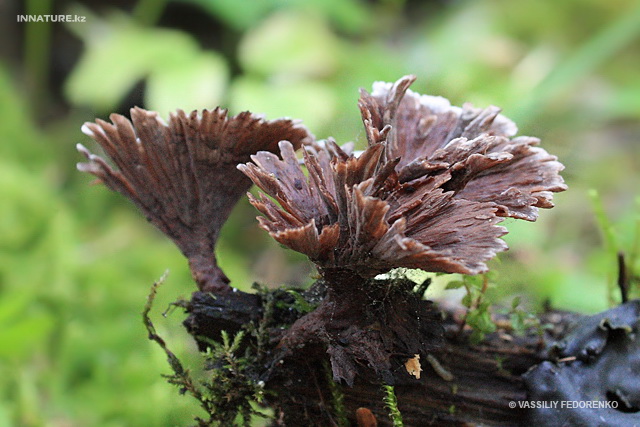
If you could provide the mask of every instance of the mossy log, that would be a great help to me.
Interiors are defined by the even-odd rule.
[[[509,330],[508,322],[498,322],[498,330],[476,345],[470,345],[467,329],[460,329],[460,313],[442,313],[443,339],[427,356],[423,353],[419,361],[422,372],[417,376],[409,372],[406,354],[393,359],[392,378],[384,378],[385,383],[393,382],[404,426],[482,425],[488,426],[541,425],[639,425],[640,371],[630,368],[639,357],[637,334],[640,302],[632,301],[596,316],[583,316],[573,313],[549,310],[540,315],[540,323],[551,325],[542,337],[534,331],[524,336],[518,336]],[[383,400],[382,379],[374,370],[360,365],[353,385],[332,384],[327,347],[318,341],[285,353],[277,345],[284,327],[299,318],[291,293],[280,290],[257,295],[238,292],[214,298],[198,291],[193,296],[185,326],[196,339],[203,336],[216,339],[220,330],[240,330],[250,323],[264,322],[265,302],[271,300],[270,316],[279,319],[268,332],[272,346],[263,350],[257,372],[269,392],[266,404],[275,410],[275,426],[320,426],[343,425],[345,417],[352,426],[372,426],[374,416],[378,426],[392,425]],[[583,408],[527,408],[518,402],[533,401],[606,400],[613,408],[588,411]],[[578,377],[591,382],[588,395],[574,389],[568,394],[562,394]],[[315,301],[322,296],[301,292],[305,299]],[[342,404],[336,403],[335,391],[342,395]],[[623,382],[616,388],[616,379]]]

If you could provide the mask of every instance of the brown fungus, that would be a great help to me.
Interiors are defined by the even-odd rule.
[[[353,383],[357,366],[368,365],[384,377],[390,375],[391,355],[426,354],[438,339],[438,325],[426,303],[388,288],[388,284],[373,280],[375,276],[397,267],[419,268],[434,272],[475,274],[487,271],[486,261],[508,248],[501,238],[507,230],[497,224],[506,216],[535,221],[538,208],[552,208],[552,193],[567,189],[559,173],[564,167],[544,150],[535,146],[540,141],[529,137],[512,138],[518,132],[515,124],[500,114],[496,106],[481,110],[468,106],[453,108],[445,98],[418,95],[407,89],[416,78],[408,75],[394,84],[376,82],[372,95],[362,90],[359,104],[369,147],[359,155],[340,148],[331,140],[306,147],[303,161],[309,173],[305,175],[290,143],[280,142],[280,157],[272,153],[260,152],[250,157],[253,162],[237,166],[267,195],[249,196],[251,203],[264,215],[258,218],[261,226],[278,242],[306,255],[317,265],[327,287],[327,297],[315,311],[298,320],[282,339],[280,346],[290,351],[314,342],[325,344],[331,358],[334,377]]]
[[[155,226],[172,239],[189,261],[191,272],[201,291],[222,292],[229,290],[229,280],[217,265],[214,249],[220,230],[237,201],[251,187],[251,182],[235,168],[237,164],[248,160],[250,155],[260,150],[275,151],[280,140],[288,140],[295,148],[314,139],[306,128],[291,120],[283,119],[268,121],[246,111],[230,118],[226,110],[220,108],[187,114],[180,110],[171,115],[167,125],[155,112],[133,107],[130,120],[118,114],[110,115],[111,123],[99,119],[94,123],[85,123],[82,130],[97,142],[113,162],[114,167],[79,144],[78,149],[90,161],[78,164],[78,170],[96,175],[108,188],[122,194],[131,200]]]
[[[424,177],[407,184],[398,182],[395,168],[398,160],[382,161],[385,147],[381,142],[371,146],[359,156],[334,157],[328,162],[329,154],[315,156],[305,153],[305,163],[310,174],[307,180],[299,166],[292,146],[286,142],[281,142],[281,160],[273,153],[261,152],[251,157],[254,162],[239,166],[259,187],[279,203],[280,207],[267,197],[256,198],[250,195],[250,201],[264,216],[259,218],[260,224],[277,241],[308,256],[325,275],[350,273],[367,279],[397,267],[421,268],[430,271],[474,274],[487,270],[484,262],[506,247],[500,236],[506,233],[505,229],[496,225],[500,219],[495,215],[496,209],[493,204],[454,198],[453,192],[444,192],[441,187],[448,177],[444,174],[433,177]]]
[[[552,208],[552,193],[567,189],[559,173],[564,166],[537,145],[539,140],[528,137],[511,138],[517,131],[515,124],[500,114],[497,107],[482,109],[452,107],[445,98],[419,95],[407,89],[415,78],[408,75],[394,84],[376,83],[372,94],[363,91],[359,102],[369,146],[360,156],[344,151],[333,142],[315,143],[304,151],[304,164],[310,173],[308,179],[302,171],[292,146],[284,142],[280,144],[281,158],[272,153],[261,152],[251,157],[253,162],[238,167],[279,204],[264,196],[250,198],[251,202],[264,216],[259,218],[261,226],[277,241],[308,256],[323,271],[350,270],[362,277],[371,277],[396,267],[411,267],[437,272],[476,274],[487,270],[485,262],[507,247],[499,237],[506,233],[505,229],[496,225],[503,216],[535,221],[539,207]]]
[[[432,176],[444,173],[451,176],[442,188],[455,193],[455,198],[481,202],[492,202],[497,208],[497,215],[535,221],[538,215],[538,208],[553,208],[552,193],[566,190],[566,185],[559,173],[564,167],[556,158],[537,146],[540,141],[536,138],[526,136],[513,138],[518,129],[512,121],[500,114],[500,109],[493,106],[483,109],[476,109],[469,104],[459,107],[451,106],[445,98],[417,94],[407,88],[415,80],[415,76],[406,76],[394,84],[377,82],[371,95],[362,89],[359,105],[364,117],[369,117],[370,124],[379,132],[391,125],[387,146],[387,159],[401,158],[397,168],[400,182],[407,182],[423,176]]]

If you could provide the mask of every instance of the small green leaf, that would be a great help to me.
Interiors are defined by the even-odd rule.
[[[483,332],[487,333],[491,333],[496,331],[496,326],[491,317],[491,316],[490,312],[486,311],[482,312],[482,313],[480,317],[481,321],[480,325]]]
[[[298,292],[292,289],[286,291],[293,296],[295,300],[294,309],[301,313],[308,313],[314,310],[315,306],[306,301],[302,295]]]
[[[467,323],[475,330],[485,333],[490,333],[495,331],[496,327],[494,323],[491,318],[491,314],[487,311],[473,310],[468,313],[467,319]]]
[[[465,280],[467,284],[471,285],[477,288],[482,288],[484,281],[484,275],[476,275],[474,276],[465,276]]]
[[[446,290],[457,289],[458,289],[464,286],[465,284],[465,282],[464,281],[456,280],[454,281],[448,282],[445,288]]]
[[[222,330],[221,333],[221,335],[223,343],[223,348],[228,350],[230,341],[229,340],[229,336],[226,330]]]
[[[244,337],[244,331],[239,331],[239,332],[235,334],[232,345],[231,344],[230,351],[233,352],[237,351]]]
[[[473,299],[471,293],[467,293],[462,299],[461,302],[464,306],[469,307],[472,305]]]
[[[521,335],[525,330],[525,326],[523,316],[522,316],[518,313],[514,313],[510,315],[510,322],[513,329],[516,334]]]
[[[479,305],[478,303],[477,311],[482,312],[488,312],[489,308],[491,304],[489,301],[482,301]]]
[[[514,297],[511,304],[512,310],[514,310],[520,305],[521,299],[521,298],[517,296],[518,297]]]

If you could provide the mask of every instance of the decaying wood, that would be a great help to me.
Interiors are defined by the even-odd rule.
[[[391,359],[391,375],[384,380],[394,384],[405,426],[476,425],[512,426],[526,423],[527,411],[509,408],[509,401],[521,401],[527,399],[527,390],[521,375],[547,358],[546,350],[537,334],[518,337],[505,330],[500,330],[475,347],[469,344],[467,331],[459,335],[459,324],[454,315],[448,314],[442,322],[445,332],[439,347],[433,348],[419,359],[422,370],[420,379],[408,372],[404,364],[408,358],[405,353]],[[265,359],[261,378],[266,382],[266,389],[275,392],[267,403],[282,413],[283,425],[292,426],[306,425],[323,426],[335,425],[335,411],[327,382],[326,362],[329,357],[326,344],[316,341],[283,355],[275,346],[279,337],[278,331],[273,332],[274,346]],[[214,299],[197,292],[193,298],[189,316],[185,323],[192,334],[216,337],[220,329],[239,330],[249,319],[258,320],[263,312],[262,300],[254,295],[246,298],[239,308],[235,305],[239,296],[225,296]],[[391,425],[382,398],[380,374],[366,366],[358,366],[353,386],[343,384],[339,387],[344,395],[345,411],[353,426],[357,425],[357,408],[366,408],[372,412],[380,426]],[[540,322],[553,324],[553,329],[547,331],[547,340],[559,339],[565,335],[569,324],[581,317],[572,313],[549,312],[541,315]]]

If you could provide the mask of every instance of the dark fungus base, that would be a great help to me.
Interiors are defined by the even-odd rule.
[[[321,349],[329,355],[334,378],[352,385],[357,374],[363,370],[374,371],[385,383],[394,384],[392,372],[417,354],[425,355],[442,344],[443,331],[441,317],[430,301],[423,300],[420,293],[414,293],[415,283],[408,280],[385,280],[363,279],[351,275],[348,284],[328,287],[321,279],[308,291],[300,293],[305,301],[318,304],[314,310],[305,314],[295,307],[295,299],[290,292],[279,290],[261,295],[233,292],[215,296],[200,292],[195,293],[189,305],[189,316],[184,323],[192,336],[219,339],[220,331],[234,332],[251,323],[267,331],[270,345],[257,356],[264,368],[260,379],[268,380],[288,358],[298,358],[306,352],[315,352]],[[271,312],[265,317],[266,297],[271,299]],[[206,340],[200,340],[201,349],[206,348]]]
[[[443,330],[440,317],[430,301],[423,300],[413,289],[416,284],[408,280],[395,281],[368,279],[351,276],[339,284],[334,283],[328,288],[326,296],[315,310],[296,321],[279,342],[278,347],[286,355],[299,351],[308,345],[324,345],[330,358],[334,380],[343,380],[351,386],[360,368],[372,369],[385,383],[394,384],[392,370],[417,354],[425,355],[442,343]]]

